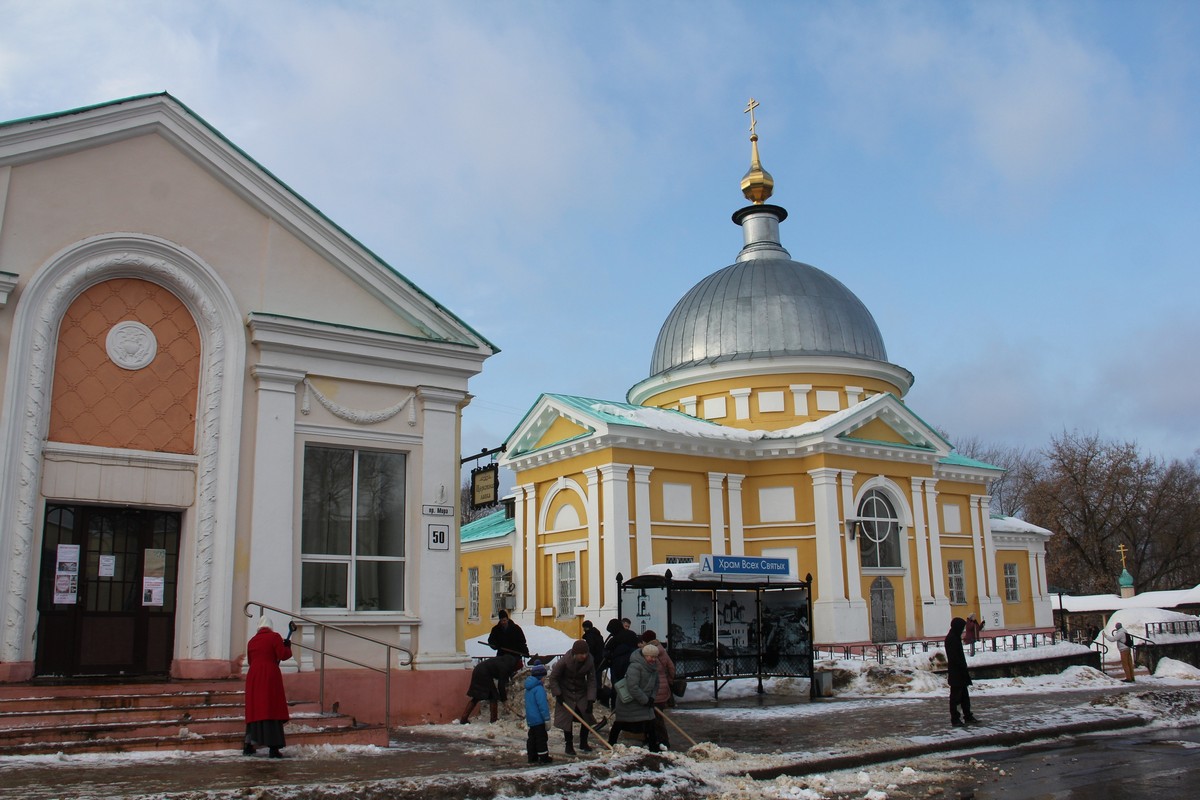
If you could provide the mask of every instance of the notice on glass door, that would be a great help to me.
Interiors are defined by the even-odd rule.
[[[142,602],[143,606],[163,606],[165,575],[166,549],[145,549],[144,554],[143,583],[143,595]]]
[[[80,545],[59,544],[57,548],[54,591],[54,604],[77,604]]]

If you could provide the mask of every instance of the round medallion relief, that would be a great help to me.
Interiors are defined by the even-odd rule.
[[[127,370],[140,370],[152,362],[157,352],[157,341],[152,331],[144,324],[134,321],[122,321],[113,326],[107,335],[106,342],[107,354],[114,363]]]

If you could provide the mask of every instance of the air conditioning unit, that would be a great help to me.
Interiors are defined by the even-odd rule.
[[[513,610],[516,606],[516,598],[510,594],[502,597],[502,607],[507,610]]]

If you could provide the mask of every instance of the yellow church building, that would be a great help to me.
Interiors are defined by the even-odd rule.
[[[964,457],[902,400],[915,380],[909,371],[889,361],[879,329],[866,305],[830,273],[792,259],[779,238],[787,210],[769,203],[774,181],[761,165],[752,121],[751,166],[741,185],[749,204],[732,214],[744,237],[735,262],[703,278],[677,302],[659,331],[648,376],[629,390],[625,402],[543,393],[508,438],[501,464],[516,473],[511,512],[464,526],[460,596],[469,599],[465,635],[484,633],[502,606],[520,623],[552,626],[578,636],[583,618],[602,626],[617,613],[618,575],[628,580],[658,565],[696,562],[704,553],[788,558],[791,577],[813,576],[813,639],[827,644],[943,637],[952,617],[976,612],[992,632],[1050,628],[1053,622],[1046,581],[1045,543],[1051,531],[990,513],[989,485],[1002,474],[1000,468]]]

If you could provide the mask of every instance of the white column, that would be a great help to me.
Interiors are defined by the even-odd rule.
[[[513,580],[520,588],[518,596],[514,599],[517,605],[512,611],[523,615],[527,610],[525,598],[525,586],[527,582],[524,572],[524,555],[526,548],[527,533],[526,528],[525,503],[526,486],[514,486],[514,538],[510,563],[513,574]],[[485,577],[481,575],[481,583]]]
[[[635,510],[634,514],[637,557],[637,573],[641,575],[653,562],[650,508],[650,490],[649,477],[654,468],[645,466],[633,466]]]
[[[926,506],[928,510],[928,525],[930,538],[931,560],[931,575],[932,591],[935,601],[944,601],[948,599],[946,593],[946,585],[943,571],[945,562],[940,544],[940,524],[937,505],[936,479],[925,479],[923,483]]]
[[[746,420],[750,418],[749,401],[749,397],[752,389],[746,388],[741,389],[733,389],[729,392],[734,399],[735,417],[738,420]]]
[[[599,471],[594,468],[582,470],[587,482],[587,498],[586,502],[588,547],[588,579],[589,587],[587,605],[589,611],[596,612],[601,608],[602,571],[601,567],[602,553],[600,529],[601,520],[599,482]]]
[[[295,439],[296,390],[305,372],[257,364],[250,368],[257,385],[253,491],[249,493],[251,502],[248,600],[259,601],[278,608],[298,611],[299,599],[294,578],[299,567],[299,538],[294,518],[297,443]],[[257,619],[247,620],[248,634],[256,632]],[[272,613],[276,628],[287,621]]]
[[[708,491],[710,526],[710,544],[712,555],[723,555],[727,553],[725,545],[725,530],[724,507],[722,490],[725,473],[708,473]]]
[[[847,407],[852,406],[859,403],[864,390],[862,387],[856,386],[845,386],[845,390],[847,397]]]
[[[918,588],[922,602],[932,601],[929,576],[929,551],[927,545],[927,533],[925,523],[925,515],[924,500],[921,489],[922,483],[922,478],[912,478],[911,483],[911,495],[913,510],[913,524],[916,547],[918,575]]]
[[[605,610],[615,611],[617,603],[616,575],[620,573],[625,580],[631,577],[631,564],[629,542],[628,474],[630,467],[624,464],[609,464],[600,466],[602,480],[603,534],[606,576],[603,585],[603,606]]]
[[[789,387],[793,395],[794,411],[795,415],[800,416],[808,416],[809,412],[808,399],[808,395],[813,386],[806,384],[800,385],[790,385]]]
[[[406,577],[416,589],[408,594],[417,600],[410,613],[421,619],[416,657],[417,668],[443,668],[449,664],[462,665],[462,660],[457,651],[457,608],[446,600],[447,587],[457,586],[457,548],[434,550],[428,548],[427,524],[451,524],[451,541],[459,542],[458,514],[448,517],[419,517],[419,528],[408,535]],[[460,440],[461,407],[466,398],[465,392],[437,387],[419,386],[416,393],[420,406],[423,445],[419,464],[421,504],[437,505],[441,499],[459,497],[460,469],[457,444]]]
[[[992,599],[1000,600],[1003,596],[1002,587],[998,585],[999,579],[997,569],[996,552],[991,529],[990,496],[986,495],[972,498],[973,502],[977,499],[979,508],[984,547],[985,563],[988,572],[989,590],[988,594]]]
[[[852,601],[863,601],[861,571],[861,561],[859,545],[858,541],[846,536],[844,540],[848,589],[848,598]],[[854,471],[842,470],[840,474],[842,501],[842,515],[843,519],[855,516],[857,511],[854,503],[853,486]],[[845,530],[845,525],[839,525],[840,530]]]
[[[818,593],[817,600],[825,602],[845,599],[841,553],[840,546],[842,537],[839,528],[837,493],[837,469],[821,468],[808,472],[813,481],[816,541]]]
[[[983,555],[983,540],[982,527],[979,517],[979,509],[978,496],[971,496],[969,503],[970,526],[976,578],[976,592],[980,604],[985,605],[990,600],[989,581]]]
[[[540,552],[538,521],[538,501],[536,484],[531,483],[525,486],[525,541],[524,562],[522,569],[524,576],[523,586],[525,611],[522,621],[535,624],[538,618],[538,567]]]
[[[924,605],[924,636],[932,638],[944,636],[948,629],[952,613],[947,595],[944,574],[945,559],[942,552],[940,540],[940,526],[937,502],[936,479],[922,479],[924,500],[930,543],[930,578],[933,603]]]
[[[741,486],[745,476],[728,473],[727,478],[728,504],[729,508],[729,529],[730,555],[745,555]]]
[[[680,411],[685,414],[695,417],[697,410],[697,396],[681,397],[680,400]]]

